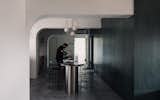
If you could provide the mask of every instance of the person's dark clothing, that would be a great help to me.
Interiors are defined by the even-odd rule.
[[[60,47],[59,46],[57,50],[56,57],[57,63],[63,63],[63,54],[64,48],[65,47],[61,46]]]
[[[59,67],[62,62],[63,64],[63,60],[67,54],[64,50],[64,48],[65,47],[62,46],[58,47],[56,55],[56,59],[58,64]]]

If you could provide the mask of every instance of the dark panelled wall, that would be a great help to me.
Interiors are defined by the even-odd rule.
[[[98,31],[93,31],[94,35],[94,63],[96,72],[120,95],[127,99],[131,100],[135,96],[137,97],[160,90],[160,5],[160,0],[135,0],[135,14],[132,18],[122,19],[107,19],[107,18],[102,20],[102,24],[103,28]],[[150,100],[158,100],[160,99],[151,98]],[[148,100],[148,99],[140,99],[140,100]],[[135,98],[137,100],[139,99]]]
[[[135,3],[135,55],[134,59],[135,58],[134,76],[134,91],[135,95],[140,95],[156,91],[160,90],[160,0],[136,0]]]
[[[134,20],[133,18],[130,18],[126,19],[103,19],[102,22],[102,26],[103,26],[102,30],[92,32],[94,33],[94,60],[95,66],[94,66],[96,71],[102,78],[105,81],[120,95],[129,100],[131,100],[133,96],[133,68],[134,64],[133,59],[134,41],[133,30]]]

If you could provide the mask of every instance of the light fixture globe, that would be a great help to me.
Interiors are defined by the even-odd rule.
[[[73,32],[72,30],[70,33],[71,36],[74,36],[75,34],[74,30]]]
[[[72,19],[70,20],[66,20],[65,23],[64,32],[67,32],[65,33],[72,35],[70,36],[74,36],[76,31],[77,31],[77,27],[78,25],[76,21]]]
[[[75,31],[77,30],[76,26],[72,26],[72,30]]]
[[[63,31],[67,33],[69,30],[66,26],[64,29],[65,30]]]

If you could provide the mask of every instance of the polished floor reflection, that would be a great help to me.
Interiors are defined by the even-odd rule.
[[[59,75],[63,73],[63,71],[55,75],[55,74],[56,73],[51,71],[50,74],[43,76],[42,76],[35,80],[31,80],[31,100],[123,100],[107,85],[93,72],[89,70],[85,70],[81,69],[79,71],[79,92],[77,96],[72,96],[68,97],[65,91],[64,79],[62,76],[64,75]],[[57,77],[51,77],[49,76],[54,76],[53,75]],[[59,80],[56,79],[61,79],[61,81]],[[59,77],[60,76],[62,77]]]

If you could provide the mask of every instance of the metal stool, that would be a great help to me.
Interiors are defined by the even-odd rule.
[[[49,83],[49,87],[55,89],[59,89],[64,88],[65,84],[64,86],[65,82],[65,68],[62,67],[62,68],[56,65],[55,64],[53,68],[53,66],[48,69],[48,75]]]
[[[49,83],[49,87],[52,88],[56,89],[58,85],[59,81],[58,75],[59,77],[60,68],[56,65],[55,64],[53,68],[53,64],[51,68],[50,66],[48,69],[48,77]]]

